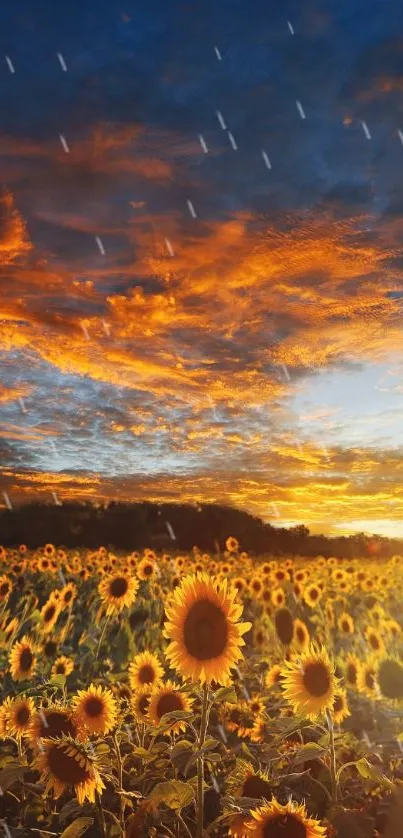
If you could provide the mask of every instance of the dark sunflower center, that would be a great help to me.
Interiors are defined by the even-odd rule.
[[[96,696],[91,696],[86,700],[85,705],[85,714],[91,718],[95,718],[99,717],[102,713],[104,709],[104,704],[101,699]]]
[[[148,695],[143,695],[140,699],[139,704],[139,708],[140,712],[144,715],[146,715],[148,708],[149,704],[149,700],[150,700]]]
[[[67,603],[71,600],[72,596],[72,592],[73,591],[69,590],[65,592],[64,597],[64,602]]]
[[[59,738],[64,735],[69,735],[74,738],[77,731],[75,726],[69,717],[65,712],[54,710],[49,710],[44,715],[47,724],[44,722],[42,717],[40,732],[40,737]]]
[[[278,611],[275,616],[275,626],[278,638],[283,645],[290,645],[293,637],[293,633],[294,625],[292,616],[290,612],[286,607]]]
[[[52,620],[55,614],[56,610],[54,606],[50,606],[45,612],[44,617],[44,622],[48,622]]]
[[[304,824],[291,813],[288,813],[284,815],[278,815],[268,821],[263,828],[262,833],[262,838],[307,838],[308,833]]]
[[[128,589],[128,581],[123,577],[118,577],[111,582],[110,587],[110,593],[112,596],[117,598],[122,597],[125,595]]]
[[[334,712],[338,712],[342,710],[343,708],[343,702],[340,696],[337,696],[335,697],[333,706]]]
[[[329,689],[331,682],[327,668],[320,662],[307,664],[302,678],[304,687],[310,695],[317,697],[321,697],[325,695]]]
[[[141,666],[138,673],[138,678],[140,683],[143,684],[152,683],[155,679],[156,673],[152,666],[148,664]]]
[[[350,684],[355,685],[357,680],[357,669],[355,665],[351,663],[348,665],[347,672],[347,678]]]
[[[56,674],[64,674],[65,672],[65,666],[63,663],[59,663],[56,667]]]
[[[32,666],[33,660],[33,654],[29,648],[24,648],[21,653],[20,658],[19,664],[21,672],[28,672]]]
[[[45,644],[44,649],[45,654],[47,657],[51,657],[55,656],[57,649],[57,644],[53,641],[49,641]]]
[[[310,594],[311,599],[315,600],[318,596],[318,590],[316,589],[311,589]]]
[[[207,660],[219,657],[224,651],[227,645],[228,635],[228,629],[225,615],[219,607],[209,600],[198,600],[190,609],[184,625],[184,644],[189,655],[199,660]]]
[[[269,782],[256,775],[253,775],[248,777],[244,783],[242,790],[242,797],[247,797],[257,799],[263,798],[270,799],[271,795],[271,787]]]
[[[17,712],[16,716],[16,720],[19,725],[26,725],[29,720],[30,716],[30,712],[28,707],[26,705],[22,705]]]
[[[54,744],[50,748],[47,755],[48,766],[52,775],[62,782],[71,785],[83,782],[91,776],[85,765],[82,767],[75,757],[66,753],[63,749]],[[79,756],[79,751],[76,755]]]
[[[403,697],[403,666],[396,661],[390,660],[385,660],[380,665],[378,673],[378,681],[381,692],[384,697],[392,699],[399,699]]]
[[[378,650],[380,646],[379,640],[377,636],[375,635],[371,635],[370,638],[370,643],[371,647],[375,650]]]
[[[242,719],[242,715],[238,709],[234,709],[230,712],[229,716],[229,720],[233,723],[238,725],[240,724]]]
[[[348,633],[349,631],[349,624],[347,620],[344,620],[342,623],[342,628],[343,632]]]
[[[375,683],[374,673],[371,671],[367,671],[365,675],[365,679],[366,685],[371,691],[374,687]]]
[[[159,700],[156,709],[157,715],[160,719],[164,714],[173,712],[179,710],[183,710],[183,703],[179,695],[173,693],[169,693],[162,696]]]
[[[153,569],[151,565],[146,565],[143,570],[144,574],[147,575],[147,576],[152,574],[152,571]]]
[[[296,632],[297,638],[300,643],[303,643],[305,639],[305,634],[304,630],[300,627],[298,627]]]
[[[7,582],[5,582],[1,585],[0,590],[0,595],[3,596],[4,596],[9,592],[10,588],[9,583]]]

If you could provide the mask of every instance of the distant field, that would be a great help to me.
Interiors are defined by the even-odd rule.
[[[403,810],[400,788],[403,782],[403,557],[388,559],[250,558],[230,536],[223,555],[156,553],[111,554],[104,548],[65,551],[49,544],[37,551],[0,549],[0,668],[2,673],[0,719],[0,815],[7,838],[41,835],[139,838],[224,836],[266,838],[376,838],[398,838]]]

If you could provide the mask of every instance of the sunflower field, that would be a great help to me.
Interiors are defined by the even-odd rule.
[[[196,547],[190,554],[112,553],[102,546],[97,550],[62,550],[49,543],[37,550],[0,548],[0,829],[7,838],[46,836],[101,838],[221,838],[228,835],[238,838],[399,838],[403,832],[403,558],[348,560],[294,557],[249,557],[230,536],[221,555],[202,554]]]

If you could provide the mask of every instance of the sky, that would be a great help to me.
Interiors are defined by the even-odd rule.
[[[0,504],[119,499],[231,504],[282,527],[305,523],[311,531],[334,534],[362,531],[403,537],[403,191],[403,7],[399,1],[287,0],[282,4],[262,0],[138,1],[87,0],[52,5],[46,0],[2,0],[0,18]]]

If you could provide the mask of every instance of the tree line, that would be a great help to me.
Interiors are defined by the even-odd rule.
[[[128,502],[113,501],[103,504],[94,504],[87,502],[66,503],[62,505],[32,503],[0,511],[0,544],[6,547],[15,547],[22,543],[32,550],[49,542],[67,548],[96,548],[102,545],[110,549],[133,551],[149,547],[156,550],[187,551],[196,546],[202,551],[215,552],[224,551],[226,538],[231,535],[237,539],[241,549],[253,554],[271,553],[275,555],[296,554],[307,556],[363,557],[373,555],[385,557],[403,552],[403,541],[360,533],[349,536],[331,537],[313,534],[303,524],[290,528],[283,528],[266,523],[259,518],[236,508],[214,504],[193,505],[176,503]]]

